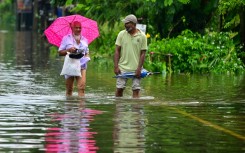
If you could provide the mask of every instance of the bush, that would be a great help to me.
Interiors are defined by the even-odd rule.
[[[169,39],[164,39],[157,41],[152,41],[149,45],[149,54],[147,54],[147,58],[146,65],[150,67],[149,65],[154,66],[153,63],[157,63],[158,66],[160,61],[162,63],[166,62],[169,63],[165,58],[167,54],[172,55],[171,60],[171,65],[167,71],[169,72],[186,73],[236,73],[244,71],[244,65],[237,55],[237,53],[241,46],[236,46],[232,39],[236,34],[228,32],[219,32],[221,33],[213,32],[208,32],[203,36],[197,33],[194,33],[189,30],[185,30],[180,35],[175,38]],[[156,67],[160,71],[164,71],[164,67],[160,67]]]

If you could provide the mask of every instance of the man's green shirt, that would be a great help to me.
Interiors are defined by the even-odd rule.
[[[145,35],[142,31],[138,30],[138,32],[133,36],[132,36],[125,30],[123,30],[118,34],[115,45],[121,46],[121,50],[119,62],[119,69],[124,72],[134,72],[137,68],[139,63],[141,51],[143,50],[147,50],[147,39]]]

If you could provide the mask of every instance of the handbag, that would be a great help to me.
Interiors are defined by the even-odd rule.
[[[85,55],[81,52],[83,51],[79,49],[76,49],[76,52],[72,53],[69,54],[69,56],[70,58],[79,59],[83,57]]]
[[[80,59],[76,59],[72,58],[69,57],[69,52],[65,57],[65,58],[62,70],[60,75],[78,76],[81,76],[81,72]]]
[[[77,53],[71,53],[70,52],[69,57],[75,59],[79,59],[83,57],[85,55],[80,52],[75,52]]]

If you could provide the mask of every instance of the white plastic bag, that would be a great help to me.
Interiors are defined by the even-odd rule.
[[[62,70],[60,75],[76,76],[81,76],[81,72],[80,59],[74,59],[69,57],[69,54],[67,54],[65,58]]]

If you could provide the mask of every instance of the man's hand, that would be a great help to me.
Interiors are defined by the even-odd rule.
[[[74,47],[72,47],[68,49],[68,52],[72,53],[76,52],[77,49]]]
[[[117,66],[115,67],[114,68],[114,73],[117,75],[121,74],[121,72],[118,66]]]
[[[141,68],[137,68],[135,72],[135,76],[136,78],[140,78],[141,76]]]

